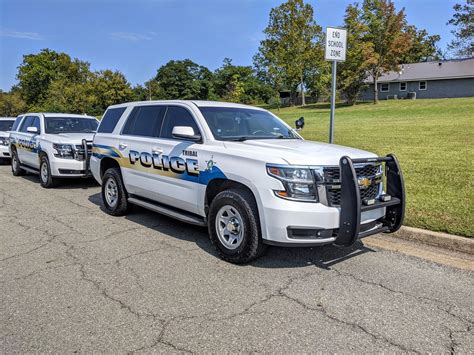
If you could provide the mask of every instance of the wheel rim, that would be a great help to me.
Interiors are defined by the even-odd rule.
[[[47,164],[44,161],[41,166],[41,178],[43,182],[47,182],[49,177],[49,173]]]
[[[216,219],[216,231],[220,242],[227,248],[233,250],[239,247],[242,243],[244,234],[243,229],[243,222],[242,218],[240,214],[234,206],[226,205],[221,207],[217,214]]]
[[[107,204],[111,207],[115,207],[117,203],[118,199],[118,192],[117,185],[114,179],[110,178],[106,181],[105,188],[105,197]]]
[[[18,166],[17,163],[18,165],[16,154],[14,154],[16,153],[12,154],[12,167],[14,171],[16,171]]]

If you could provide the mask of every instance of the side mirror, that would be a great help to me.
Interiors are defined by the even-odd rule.
[[[38,133],[38,129],[37,127],[29,126],[31,127],[27,127],[27,131],[28,133],[32,133],[36,134]]]
[[[172,132],[173,137],[181,139],[189,140],[199,142],[197,141],[201,141],[202,137],[198,134],[196,135],[193,128],[189,126],[174,126]]]

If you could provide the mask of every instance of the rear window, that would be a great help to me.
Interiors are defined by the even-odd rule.
[[[9,131],[11,130],[14,123],[14,120],[0,120],[0,131]]]
[[[91,118],[71,117],[45,117],[45,133],[49,134],[72,133],[94,133],[97,129],[98,124],[96,120]]]
[[[126,135],[130,135],[146,137],[158,137],[162,125],[163,117],[164,113],[166,109],[166,106],[150,106],[145,106],[135,107],[129,116],[125,125],[123,129],[122,134]]]
[[[19,118],[18,116],[14,122],[13,126],[11,130],[13,131],[17,131],[19,125],[23,117],[24,116],[19,116]]]
[[[121,108],[116,108],[108,109],[102,119],[97,132],[100,133],[112,133],[116,126],[119,120],[126,108],[127,107],[119,107]]]

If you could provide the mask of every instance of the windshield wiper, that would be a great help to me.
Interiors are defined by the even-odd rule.
[[[249,138],[246,136],[241,136],[237,137],[225,138],[226,141],[239,141],[241,142],[246,140]]]

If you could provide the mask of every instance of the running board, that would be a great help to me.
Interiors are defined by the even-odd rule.
[[[184,211],[182,212],[174,208],[159,204],[147,201],[134,197],[128,198],[128,202],[150,210],[181,221],[187,223],[199,226],[207,226],[205,219],[195,215],[188,213]]]
[[[29,167],[24,165],[20,165],[20,168],[26,171],[34,174],[38,174],[39,172],[39,170],[34,168]]]

